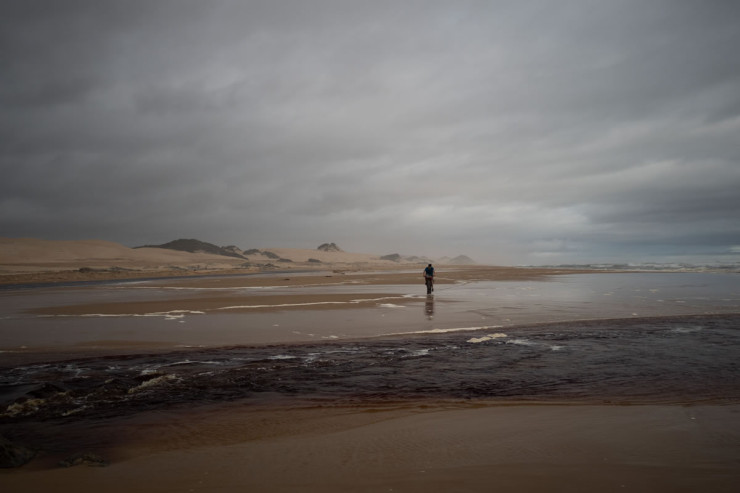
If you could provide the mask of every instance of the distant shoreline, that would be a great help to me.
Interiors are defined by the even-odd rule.
[[[408,271],[423,267],[422,265],[401,264],[399,265],[367,265],[354,268],[334,268],[330,265],[312,268],[303,266],[294,266],[290,269],[208,269],[187,271],[183,270],[129,270],[107,269],[85,269],[28,273],[0,274],[0,286],[6,289],[69,285],[85,285],[118,281],[145,281],[165,279],[202,279],[212,277],[237,277],[291,274],[320,275],[322,271],[348,275],[362,273]],[[566,269],[551,267],[544,268],[532,267],[510,267],[479,265],[464,266],[454,265],[439,265],[438,269],[447,274],[454,272],[474,272],[488,280],[504,280],[528,278],[538,278],[543,276],[594,272],[603,273],[608,271],[570,268]]]

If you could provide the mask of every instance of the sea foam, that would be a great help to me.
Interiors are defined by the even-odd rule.
[[[493,333],[495,334],[491,334],[484,336],[467,340],[468,343],[479,343],[500,338],[504,338],[508,337],[507,334],[501,333]]]

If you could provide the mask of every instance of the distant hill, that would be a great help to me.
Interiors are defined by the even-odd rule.
[[[240,251],[237,247],[232,246],[226,247],[222,247],[195,239],[179,239],[160,245],[146,245],[134,248],[160,248],[195,253],[206,253],[237,258],[246,258]]]
[[[391,254],[385,255],[380,257],[381,260],[387,260],[395,262],[400,262],[402,259],[401,255],[397,253],[393,253],[395,254]]]
[[[284,256],[271,251],[254,249],[243,250],[233,245],[223,247],[195,239],[179,239],[160,245],[145,245],[134,248],[159,248],[192,253],[205,253],[249,260],[247,255],[256,255],[279,261],[287,261],[286,257],[292,254],[287,250]],[[422,263],[432,263],[431,259],[421,256],[404,256],[397,253],[376,257],[377,259],[397,263],[417,264]],[[335,254],[320,261],[322,262],[334,262],[336,253],[346,253],[337,244],[333,243],[324,243],[317,247],[316,251]],[[460,255],[453,258],[445,257],[438,259],[439,263],[450,265],[472,265],[478,263],[466,255]],[[314,264],[319,259],[311,258]]]
[[[336,244],[332,242],[333,243],[325,243],[321,245],[317,248],[317,250],[327,252],[343,252],[343,250],[336,245]]]
[[[432,259],[428,258],[429,257],[417,256],[409,256],[404,258],[405,261],[413,263],[432,263]]]
[[[401,262],[406,263],[420,264],[421,263],[432,263],[432,260],[426,257],[414,256],[403,256],[397,253],[385,255],[380,257],[381,260],[386,260],[401,263]]]
[[[478,263],[469,257],[465,255],[461,255],[445,261],[444,263],[452,265],[472,265]]]

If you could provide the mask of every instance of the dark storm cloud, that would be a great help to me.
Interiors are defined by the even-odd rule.
[[[110,239],[130,245],[167,241],[184,235],[224,244],[310,247],[333,240],[348,250],[384,253],[395,251],[433,255],[467,253],[482,260],[509,262],[620,260],[738,253],[740,202],[736,190],[740,184],[740,64],[734,50],[740,43],[740,4],[722,1],[527,2],[165,1],[16,2],[4,2],[0,19],[0,171],[0,231],[3,236]]]

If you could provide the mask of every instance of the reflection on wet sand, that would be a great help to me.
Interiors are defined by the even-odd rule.
[[[691,273],[676,274],[662,273],[578,274],[542,276],[537,279],[504,277],[495,281],[497,271],[476,271],[444,272],[437,293],[427,297],[417,275],[413,275],[414,284],[406,284],[403,273],[338,276],[349,283],[338,284],[334,278],[296,277],[239,277],[175,280],[15,291],[0,297],[0,349],[3,359],[17,361],[32,353],[121,351],[128,343],[135,352],[148,345],[157,350],[187,346],[207,347],[244,344],[311,342],[329,339],[349,339],[437,331],[451,331],[462,328],[508,327],[516,325],[594,319],[648,317],[740,312],[740,276]],[[485,280],[473,281],[472,274],[483,276]]]
[[[425,308],[424,306],[426,317],[427,315],[428,320],[432,320],[434,316],[434,295],[430,294],[428,294],[425,303]]]

